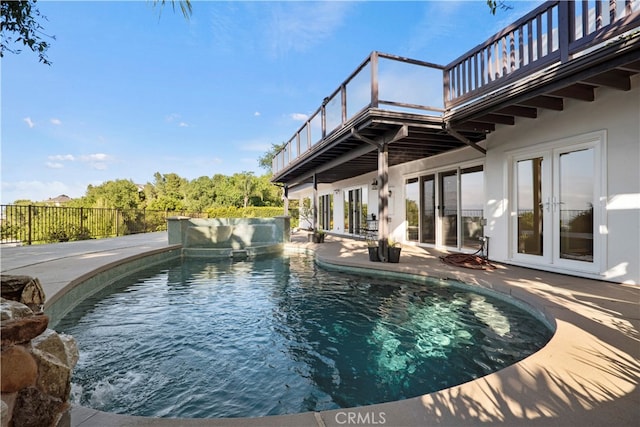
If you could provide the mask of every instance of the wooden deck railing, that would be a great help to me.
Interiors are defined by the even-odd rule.
[[[360,65],[336,90],[323,100],[322,105],[306,119],[304,123],[286,143],[283,149],[273,157],[272,172],[276,174],[314,148],[316,144],[343,126],[365,109],[374,108],[384,105],[386,109],[427,113],[441,116],[444,110],[441,94],[432,90],[442,85],[442,74],[443,66],[426,62],[373,51]]]
[[[458,58],[444,68],[444,103],[446,109],[451,109],[471,101],[523,76],[531,74],[557,62],[566,63],[575,55],[636,27],[640,18],[640,0],[617,1],[613,0],[583,1],[548,1],[486,41]]]
[[[574,57],[604,42],[610,41],[616,36],[638,27],[640,20],[640,0],[591,0],[575,1],[556,0],[546,2],[514,23],[444,67],[439,65],[377,52],[373,52],[322,104],[304,123],[273,159],[272,172],[276,175],[313,150],[315,146],[365,109],[378,108],[384,104],[386,109],[417,112],[443,116],[445,112],[470,102],[555,63],[567,63]],[[436,76],[416,77],[415,70],[435,72]],[[401,74],[392,66],[399,64],[408,67]],[[436,99],[431,95],[443,87],[443,93],[439,92]]]

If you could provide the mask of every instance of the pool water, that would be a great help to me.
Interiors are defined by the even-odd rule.
[[[409,398],[466,382],[515,363],[541,348],[552,337],[549,328],[528,312],[500,300],[463,290],[446,283],[423,284],[329,272],[315,266],[312,259],[300,255],[235,262],[185,261],[132,275],[86,300],[58,323],[56,330],[74,335],[80,347],[80,358],[72,380],[72,399],[77,403],[104,411],[142,416],[208,418],[213,417],[251,417],[352,407]]]

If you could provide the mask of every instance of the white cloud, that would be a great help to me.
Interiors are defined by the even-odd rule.
[[[32,128],[36,125],[35,124],[30,117],[27,117],[22,120],[30,127],[28,128]]]
[[[165,120],[170,123],[176,121],[174,120],[178,120],[181,116],[179,114],[175,113],[172,113],[165,117]]]
[[[86,184],[74,183],[74,185],[68,185],[59,181],[51,181],[47,182],[43,181],[32,180],[28,181],[2,182],[1,189],[2,204],[7,204],[12,203],[17,200],[25,199],[35,201],[42,201],[63,194],[69,195],[71,197],[78,197],[85,193],[86,188]]]
[[[301,113],[292,113],[291,115],[290,113],[290,118],[296,121],[304,121],[308,120],[309,116],[307,114]]]
[[[112,156],[102,153],[96,153],[92,154],[80,156],[80,160],[89,164],[93,169],[100,170],[104,170],[108,169],[108,162],[114,159]]]
[[[62,124],[61,120],[60,120],[56,118],[52,118],[51,120],[50,118],[50,123],[54,125],[60,125]]]
[[[165,117],[165,121],[168,123],[177,123],[179,127],[189,127],[189,125],[187,122],[180,120],[182,116],[180,114],[176,113],[171,113]]]
[[[105,161],[112,160],[112,156],[102,153],[94,153],[96,154],[82,155],[79,158],[79,160],[84,162],[88,162]]]
[[[254,112],[254,116],[258,117],[262,115],[261,114],[259,111],[255,111],[257,112]]]
[[[103,153],[95,153],[93,154],[75,156],[71,154],[60,154],[48,156],[48,160],[50,160],[44,164],[49,168],[58,169],[65,167],[63,162],[76,162],[87,163],[92,168],[98,170],[106,170],[108,167],[108,162],[113,160],[113,156]]]
[[[109,167],[108,166],[106,163],[102,162],[92,162],[94,163],[90,163],[90,165],[93,169],[100,170],[105,170]]]
[[[69,154],[62,155],[58,154],[59,155],[52,155],[48,156],[48,159],[52,161],[74,161],[75,159],[75,157],[73,155]]]
[[[267,32],[268,47],[271,53],[277,57],[282,56],[290,51],[304,52],[321,43],[326,39],[331,37],[337,29],[343,25],[353,5],[348,2],[287,2],[278,6],[269,3],[270,10]]]
[[[285,2],[215,2],[215,8],[211,14],[212,43],[216,50],[232,53],[237,49],[255,52],[260,55],[265,54],[273,58],[278,58],[286,55],[290,52],[303,52],[321,44],[334,35],[337,30],[346,23],[347,17],[354,6],[353,2],[336,1],[314,2],[300,2],[289,1]]]

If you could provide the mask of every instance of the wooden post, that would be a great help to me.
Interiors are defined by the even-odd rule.
[[[347,120],[347,95],[346,84],[342,84],[341,87],[341,124],[344,124]]]
[[[313,177],[313,195],[312,202],[313,224],[313,228],[314,230],[318,230],[318,208],[317,210],[318,204],[318,197],[317,180],[317,176],[314,172]]]
[[[288,187],[288,185],[285,185],[283,188],[283,192],[284,210],[284,215],[286,216],[290,216],[289,209]]]
[[[370,108],[378,108],[379,102],[378,72],[378,58],[379,60],[378,52],[374,51],[371,55],[370,61],[371,71],[371,99]]]
[[[388,143],[382,143],[378,150],[378,191],[379,203],[378,216],[379,220],[378,225],[378,232],[379,246],[378,253],[380,261],[386,261],[388,255],[387,251],[389,234],[388,229],[388,205],[389,199],[388,176]]]
[[[561,63],[566,63],[569,59],[569,46],[575,37],[575,21],[574,23],[575,15],[575,4],[572,2],[559,2],[558,9],[558,29],[559,33],[558,38]]]

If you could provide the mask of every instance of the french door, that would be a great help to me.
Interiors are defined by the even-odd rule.
[[[513,202],[514,209],[512,229],[512,259],[537,264],[545,264],[591,272],[597,271],[600,258],[598,249],[601,245],[601,238],[598,232],[598,225],[601,219],[598,207],[602,188],[603,165],[600,134],[595,134],[580,144],[549,146],[544,150],[524,153],[513,157]]]

